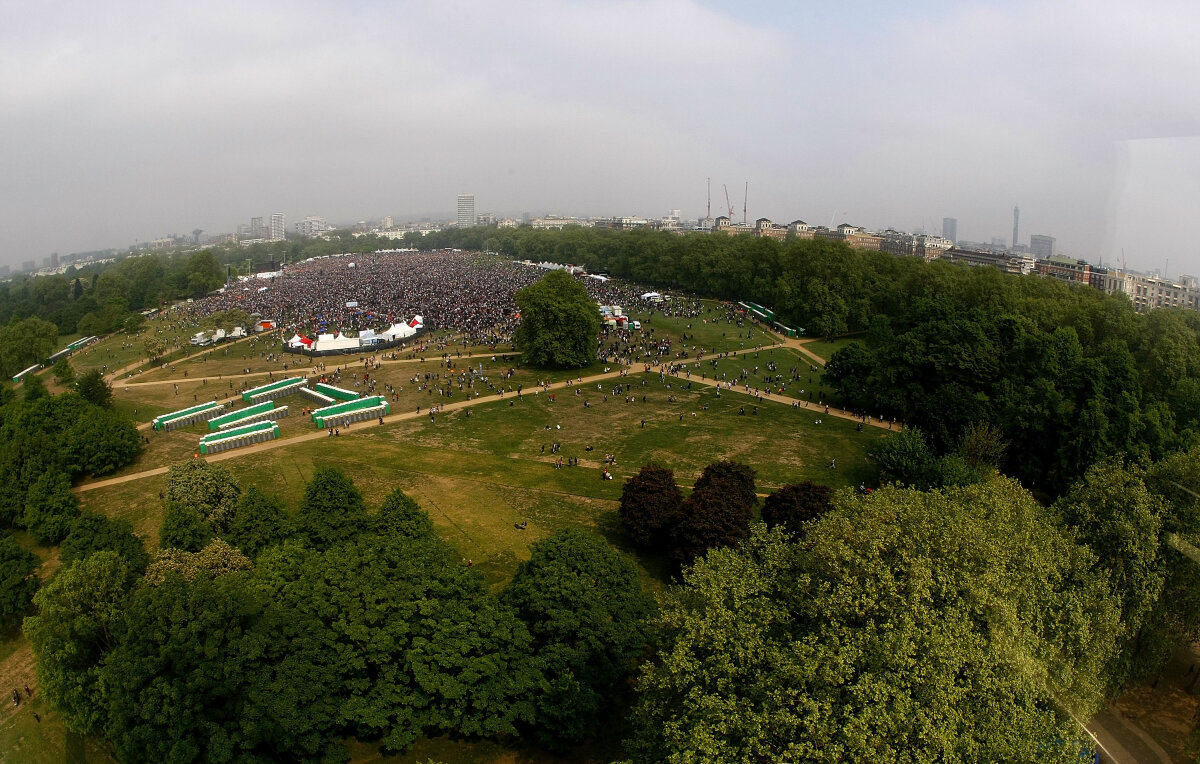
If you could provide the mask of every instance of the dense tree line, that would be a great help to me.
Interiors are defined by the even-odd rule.
[[[27,529],[40,543],[57,544],[66,536],[70,522],[79,512],[71,489],[72,482],[81,476],[107,474],[133,461],[141,451],[142,441],[133,424],[127,417],[109,408],[111,390],[97,372],[88,372],[77,381],[77,390],[54,396],[49,395],[39,377],[31,376],[23,383],[20,397],[10,388],[0,388],[0,480],[6,488],[0,492],[0,525]]]
[[[481,575],[435,536],[429,517],[399,489],[370,512],[352,481],[336,469],[318,468],[294,514],[254,489],[242,490],[224,469],[198,460],[171,468],[164,492],[163,549],[149,562],[109,543],[71,560],[34,598],[39,612],[25,621],[43,688],[71,729],[108,736],[122,761],[346,761],[345,737],[377,741],[384,749],[402,751],[424,734],[493,738],[528,734],[553,750],[566,750],[596,734],[628,705],[629,680],[647,648],[654,601],[643,591],[635,568],[594,534],[565,530],[533,545],[528,559],[498,596],[488,591]]]

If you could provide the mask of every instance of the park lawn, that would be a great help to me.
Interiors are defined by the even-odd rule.
[[[142,330],[133,336],[120,331],[115,332],[73,354],[69,359],[77,373],[94,368],[103,368],[107,374],[140,361],[144,358],[144,341],[151,333],[164,341],[170,346],[177,344],[186,346],[188,340],[195,330],[163,317],[155,317],[146,323]]]
[[[840,337],[832,341],[823,338],[804,341],[804,346],[817,356],[827,362],[837,351],[852,344],[861,343],[862,339],[861,334],[856,336]]]
[[[707,353],[728,352],[778,343],[778,338],[758,325],[753,325],[743,319],[743,326],[738,326],[735,320],[728,320],[730,313],[717,301],[700,301],[699,315],[693,316],[667,316],[664,311],[683,310],[695,302],[690,300],[679,300],[664,303],[654,311],[630,311],[630,318],[642,322],[643,330],[630,330],[635,340],[648,341],[660,338],[665,335],[673,341],[673,350],[687,349],[692,356],[702,347]],[[685,333],[688,339],[681,339]]]
[[[840,488],[872,480],[873,472],[862,457],[867,444],[884,433],[875,427],[858,433],[854,422],[820,415],[814,410],[727,391],[717,398],[715,389],[697,384],[688,391],[675,378],[660,382],[654,374],[625,376],[633,402],[611,395],[611,379],[598,391],[593,384],[556,389],[554,404],[544,394],[487,398],[470,408],[433,417],[412,417],[380,426],[365,422],[334,436],[301,442],[222,461],[241,481],[280,496],[289,506],[298,507],[306,482],[318,465],[338,466],[350,475],[373,507],[396,485],[410,491],[434,519],[443,535],[465,555],[510,576],[530,542],[569,524],[594,527],[615,542],[620,535],[614,516],[623,480],[651,460],[675,469],[679,484],[687,488],[707,464],[723,458],[742,460],[756,469],[760,493],[806,479]],[[130,520],[138,534],[153,540],[161,520],[161,475],[80,493],[85,507]],[[127,472],[137,472],[189,458],[204,424],[155,435],[146,455]],[[314,431],[308,417],[290,417],[279,422],[286,436]],[[612,481],[600,481],[604,454],[616,454]],[[554,469],[556,458],[579,457],[580,466]],[[529,531],[516,531],[511,524],[530,519]],[[560,453],[551,455],[550,444],[562,443]],[[831,458],[842,466],[830,470]]]

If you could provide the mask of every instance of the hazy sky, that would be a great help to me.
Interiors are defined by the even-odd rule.
[[[173,233],[227,232],[256,215],[286,212],[290,224],[313,213],[335,222],[453,212],[456,193],[475,192],[477,211],[659,216],[676,207],[688,218],[705,215],[705,178],[712,177],[714,217],[723,211],[727,183],[739,218],[748,179],[750,217],[940,231],[942,216],[957,217],[959,239],[1010,238],[1014,203],[1021,206],[1021,239],[1035,232],[1057,236],[1059,250],[1094,261],[1126,259],[1131,267],[1200,274],[1200,248],[1191,225],[1200,200],[1199,2],[1173,2],[704,2],[693,0],[437,2],[36,2],[0,0],[0,263],[128,244]]]

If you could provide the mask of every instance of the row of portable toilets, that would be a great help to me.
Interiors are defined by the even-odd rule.
[[[390,413],[390,406],[382,395],[359,398],[351,391],[318,382],[313,388],[305,387],[305,378],[289,378],[243,392],[241,397],[254,405],[235,411],[227,411],[224,405],[217,402],[202,404],[155,418],[152,423],[156,431],[170,431],[206,420],[211,433],[200,439],[199,453],[210,454],[274,439],[279,436],[279,426],[274,422],[289,415],[288,406],[276,407],[273,399],[299,392],[326,406],[312,411],[312,421],[320,428],[342,427],[352,423],[381,417]]]
[[[279,427],[276,422],[262,422],[211,434],[200,439],[199,452],[206,455],[267,441],[277,438],[279,434]]]

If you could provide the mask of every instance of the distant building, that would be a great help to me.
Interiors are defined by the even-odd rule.
[[[942,222],[942,238],[949,240],[952,243],[957,243],[957,218],[945,217]]]
[[[381,228],[384,230],[391,229],[394,225],[394,221],[393,217],[389,216],[384,216],[381,222]]]
[[[475,199],[474,194],[459,194],[457,197],[457,226],[461,228],[470,227],[474,226],[476,222],[475,209]]]
[[[960,263],[972,266],[983,266],[994,267],[1011,274],[1028,275],[1036,269],[1036,261],[1029,255],[962,249],[954,247],[942,254],[941,259],[951,262]]]
[[[1054,256],[1055,237],[1044,235],[1031,235],[1030,240],[1030,252],[1037,257],[1048,258]]]
[[[630,230],[644,228],[648,227],[652,223],[648,219],[630,216],[618,216],[610,218],[592,221],[593,227],[598,228],[614,230]]]
[[[263,219],[260,215],[259,217],[252,217],[250,220],[248,235],[252,238],[263,238],[266,234],[266,230],[263,223]]]
[[[0,277],[8,277],[11,272],[11,267],[8,265],[0,265]]]
[[[1020,247],[1019,232],[1019,206],[1014,206],[1013,215],[1012,247],[1015,251]]]
[[[889,229],[878,236],[881,240],[880,251],[898,256],[918,257],[928,262],[939,258],[953,247],[953,243],[945,237],[900,232]]]
[[[308,216],[305,220],[295,223],[295,229],[296,233],[304,237],[312,237],[319,236],[333,229],[324,218],[317,216]]]
[[[23,262],[22,267],[22,271],[34,272],[37,268],[35,260],[28,260]]]
[[[278,241],[286,238],[286,217],[284,213],[273,213],[270,217],[269,239],[273,241]]]
[[[527,222],[534,230],[560,230],[565,227],[570,226],[590,226],[592,223],[573,217],[568,217],[553,215],[548,215],[544,217],[535,218]],[[508,227],[502,223],[500,227]]]
[[[843,241],[850,246],[859,249],[878,251],[882,249],[883,237],[870,233],[859,227],[844,222],[835,229],[818,228],[815,232],[815,238]]]
[[[1085,261],[1061,256],[1047,256],[1037,261],[1036,270],[1041,275],[1073,283],[1092,284],[1092,266]],[[1032,239],[1038,239],[1035,235]]]

